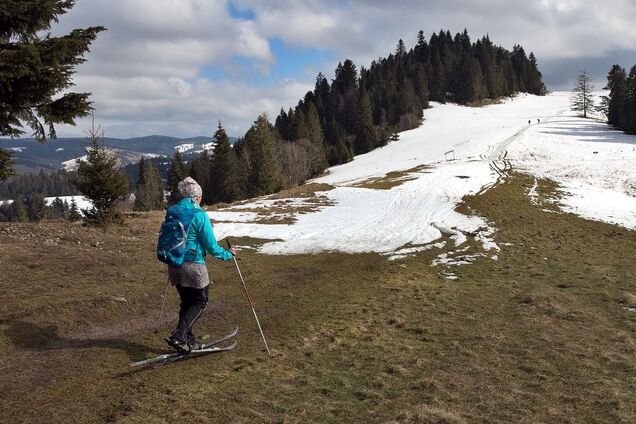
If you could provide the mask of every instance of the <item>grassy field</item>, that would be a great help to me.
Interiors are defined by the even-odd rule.
[[[237,350],[154,369],[129,369],[129,362],[167,351],[160,337],[172,331],[178,300],[174,289],[169,292],[167,317],[156,323],[167,276],[153,255],[161,213],[135,215],[123,226],[104,231],[64,223],[0,224],[0,421],[42,423],[91,422],[144,423],[204,422],[351,423],[512,423],[636,423],[636,313],[628,309],[636,306],[636,232],[551,211],[549,205],[533,205],[525,195],[535,180],[518,174],[477,197],[467,198],[459,208],[488,218],[498,228],[495,239],[502,248],[497,260],[482,257],[462,267],[430,266],[439,249],[391,263],[381,256],[337,254],[266,256],[247,250],[240,251],[240,264],[274,356],[267,358],[232,262],[207,261],[212,280],[210,308],[195,330],[199,334],[221,335],[237,323],[240,327]],[[557,194],[553,183],[540,180],[538,188],[544,198]],[[259,240],[237,239],[235,244],[257,246]],[[451,271],[458,280],[444,278]],[[160,335],[152,333],[158,323]]]

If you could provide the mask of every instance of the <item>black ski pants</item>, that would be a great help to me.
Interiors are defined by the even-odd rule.
[[[203,288],[184,287],[180,285],[175,286],[179,292],[181,303],[180,302],[179,321],[176,330],[173,332],[172,337],[182,341],[185,341],[194,339],[192,328],[196,321],[200,318],[208,304],[208,293],[209,285]]]

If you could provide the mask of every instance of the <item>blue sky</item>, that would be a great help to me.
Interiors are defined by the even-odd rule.
[[[274,63],[264,72],[258,68],[258,61],[254,58],[238,55],[233,55],[229,62],[229,66],[211,65],[201,68],[200,76],[215,80],[232,79],[240,75],[243,80],[254,86],[267,86],[286,78],[305,79],[309,77],[316,77],[319,70],[326,70],[336,59],[336,52],[324,49],[290,46],[278,37],[272,37],[267,40],[275,59]]]
[[[578,0],[397,0],[389,4],[384,0],[81,0],[51,29],[57,36],[74,29],[101,24],[109,30],[100,34],[74,77],[74,90],[92,92],[96,118],[110,137],[128,137],[158,134],[186,137],[211,134],[220,119],[232,136],[242,136],[259,114],[266,112],[273,120],[280,109],[294,106],[314,84],[318,71],[331,78],[337,63],[349,57],[359,68],[393,51],[400,38],[411,48],[420,29],[428,36],[442,28],[455,33],[466,28],[473,39],[489,34],[492,41],[509,49],[517,43],[534,52],[549,90],[568,89],[581,67],[589,67],[599,89],[604,83],[605,75],[614,62],[629,68],[636,60],[636,32],[631,28],[636,16],[636,2],[629,0],[606,0],[602,3]],[[59,136],[82,136],[90,122],[79,119],[76,127],[62,126],[58,129]]]

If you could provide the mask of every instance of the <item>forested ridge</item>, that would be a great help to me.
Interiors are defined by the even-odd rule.
[[[522,46],[516,44],[511,51],[496,45],[486,36],[473,42],[465,31],[454,36],[448,31],[439,31],[426,40],[422,30],[418,33],[416,46],[408,49],[400,39],[393,53],[373,61],[368,67],[358,67],[349,59],[338,64],[331,84],[321,72],[317,76],[314,89],[307,92],[295,107],[281,110],[272,123],[265,114],[259,116],[249,130],[231,147],[224,129],[220,123],[213,137],[216,143],[213,153],[205,151],[187,164],[177,151],[171,161],[165,180],[165,188],[171,192],[167,203],[179,201],[175,184],[189,174],[202,185],[204,204],[232,201],[272,193],[304,183],[307,179],[320,175],[327,167],[348,162],[356,155],[366,153],[397,138],[398,133],[418,126],[430,101],[476,105],[520,92],[542,95],[546,91],[533,52],[528,57]],[[0,196],[7,198],[25,197],[30,193],[37,192],[48,196],[75,194],[65,173],[41,174],[10,178],[0,188]],[[162,207],[161,202],[151,201],[162,194],[160,175],[155,166],[159,160],[142,161],[137,172],[129,177],[138,197],[136,209],[146,210]]]
[[[231,152],[223,150],[224,160],[215,160],[205,152],[190,165],[190,175],[202,181],[205,204],[267,194],[301,184],[307,179],[321,174],[327,167],[348,162],[355,156],[385,145],[400,132],[417,127],[430,101],[473,104],[523,92],[541,95],[546,91],[533,52],[528,57],[522,46],[516,44],[511,51],[495,45],[487,35],[473,43],[465,30],[453,37],[449,31],[434,33],[427,42],[422,30],[418,34],[416,46],[408,50],[400,39],[394,52],[360,69],[349,59],[338,64],[331,84],[321,72],[317,76],[314,90],[307,92],[294,108],[282,109],[272,124],[266,115],[261,115],[243,137],[238,140]],[[231,189],[224,190],[222,177],[231,179]],[[214,137],[226,137],[220,125]],[[173,158],[173,169],[183,169]]]

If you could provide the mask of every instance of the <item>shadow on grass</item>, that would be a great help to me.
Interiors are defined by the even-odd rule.
[[[39,326],[32,323],[20,321],[0,321],[0,323],[9,327],[5,330],[5,334],[13,345],[24,350],[39,351],[47,351],[65,349],[103,348],[114,349],[125,351],[131,360],[136,360],[145,355],[150,351],[156,352],[156,349],[137,343],[118,338],[81,338],[63,337],[59,335],[56,326]],[[170,353],[173,351],[161,350],[157,354]]]

